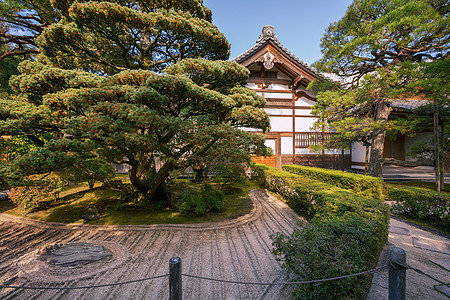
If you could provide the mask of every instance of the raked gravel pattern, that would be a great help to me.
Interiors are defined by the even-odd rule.
[[[177,256],[182,259],[182,273],[226,280],[253,282],[271,282],[284,281],[284,273],[271,251],[272,247],[270,235],[277,232],[291,233],[300,217],[281,201],[271,196],[264,190],[251,190],[250,197],[254,203],[252,212],[236,219],[223,222],[182,225],[165,225],[105,226],[47,223],[12,216],[0,213],[0,283],[4,285],[50,287],[66,287],[89,286],[128,281],[167,274],[169,258]],[[0,289],[0,299],[168,299],[168,277],[124,285],[78,290],[31,290],[6,288]],[[183,277],[183,299],[291,299],[292,286],[270,286],[223,283]],[[94,263],[83,268],[75,268],[63,270],[43,268],[36,258],[39,250],[51,243],[87,242],[105,245],[114,254],[110,262]]]

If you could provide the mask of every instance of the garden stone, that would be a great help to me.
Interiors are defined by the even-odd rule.
[[[39,260],[44,261],[52,265],[67,267],[76,267],[103,260],[109,260],[112,256],[111,252],[104,246],[95,244],[79,242],[80,243],[58,244],[51,245],[42,249],[39,254]]]
[[[101,216],[98,211],[98,210],[95,205],[88,205],[85,212],[84,213],[81,217],[86,220],[96,220],[100,218],[101,218]]]

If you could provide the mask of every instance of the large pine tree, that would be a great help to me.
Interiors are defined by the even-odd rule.
[[[344,78],[340,88],[319,94],[318,100],[317,113],[329,121],[330,126],[340,132],[363,131],[362,138],[368,140],[371,147],[369,170],[369,175],[382,177],[383,148],[387,130],[396,129],[405,131],[405,124],[389,121],[392,99],[398,99],[413,91],[407,89],[416,78],[416,74],[421,62],[425,61],[430,62],[449,58],[449,43],[450,29],[448,17],[450,7],[447,0],[354,0],[341,20],[330,25],[322,39],[323,58],[316,64],[319,70],[336,74]],[[359,139],[361,135],[351,135],[344,138]]]
[[[154,0],[132,1],[123,0],[103,2],[81,1],[71,3],[56,0],[52,2],[56,10],[63,16],[60,21],[47,27],[39,36],[37,44],[43,55],[36,61],[24,61],[19,67],[21,74],[10,81],[13,88],[24,96],[23,102],[3,100],[0,110],[0,134],[26,135],[42,148],[3,165],[1,174],[11,183],[22,176],[71,166],[91,177],[128,192],[138,192],[153,200],[169,178],[205,157],[217,153],[244,162],[255,149],[264,149],[263,137],[239,130],[244,127],[267,129],[269,125],[268,115],[261,109],[265,104],[264,99],[245,86],[249,71],[235,63],[224,61],[229,55],[229,45],[226,39],[211,22],[211,11],[203,5],[202,0]],[[132,187],[100,177],[83,162],[95,158],[129,165]],[[52,132],[57,139],[42,142],[38,137],[40,132]]]

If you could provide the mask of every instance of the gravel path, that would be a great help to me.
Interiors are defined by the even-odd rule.
[[[5,214],[0,214],[0,282],[4,285],[18,285],[48,287],[65,287],[88,286],[127,281],[167,274],[169,258],[176,256],[181,257],[183,273],[228,280],[255,282],[275,282],[284,280],[282,269],[271,253],[271,242],[270,235],[276,232],[291,233],[299,217],[283,203],[262,190],[254,190],[249,193],[255,207],[250,214],[233,220],[217,223],[209,223],[185,225],[115,226],[103,226],[48,223],[25,219]],[[111,287],[77,290],[31,290],[4,288],[0,290],[0,299],[168,299],[168,278],[161,278],[153,280]],[[183,277],[183,299],[290,299],[291,288],[278,286],[259,286],[222,283]],[[55,268],[37,260],[37,252],[50,243],[87,242],[106,246],[113,254],[113,258],[107,262],[93,263],[82,268]]]

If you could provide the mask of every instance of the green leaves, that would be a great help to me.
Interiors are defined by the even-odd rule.
[[[163,9],[155,9],[118,2],[100,2],[91,1],[74,3],[68,11],[67,19],[48,27],[41,35],[38,40],[38,44],[43,53],[55,63],[64,68],[83,68],[113,74],[126,69],[141,69],[152,70],[160,72],[166,67],[184,58],[228,59],[229,54],[229,45],[224,36],[210,21],[205,10],[198,9],[198,1],[192,2],[197,4],[194,17],[191,13],[183,11],[185,4],[166,3],[152,4],[161,5]]]

